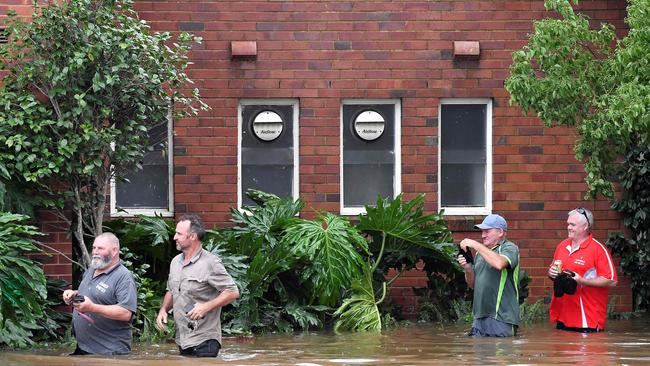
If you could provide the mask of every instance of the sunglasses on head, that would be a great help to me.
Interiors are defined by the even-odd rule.
[[[588,216],[587,213],[586,209],[579,207],[580,208],[576,208],[575,211],[583,215],[587,221],[588,227],[591,227],[591,224]]]

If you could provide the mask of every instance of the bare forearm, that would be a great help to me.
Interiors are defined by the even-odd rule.
[[[500,270],[507,267],[509,263],[507,259],[501,255],[481,244],[474,247],[480,255],[481,255],[488,265],[498,270]]]
[[[130,321],[132,317],[133,313],[129,310],[119,305],[107,305],[93,304],[88,312],[94,313],[110,319],[121,321]]]
[[[210,310],[211,311],[217,308],[225,306],[236,300],[239,296],[239,290],[233,291],[224,291],[215,298],[207,302]]]
[[[169,311],[172,308],[173,304],[173,297],[171,293],[171,292],[168,291],[164,296],[160,310],[164,311],[165,312]]]
[[[600,277],[590,279],[586,279],[582,277],[578,280],[580,285],[592,287],[604,288],[611,287],[615,286],[617,284],[616,281],[611,280],[598,276]]]
[[[472,288],[474,287],[474,274],[473,270],[470,265],[470,267],[468,270],[466,267],[465,272],[465,279],[469,287]]]

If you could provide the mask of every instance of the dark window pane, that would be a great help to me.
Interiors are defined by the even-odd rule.
[[[485,207],[486,139],[486,128],[487,106],[483,104],[449,104],[442,105],[441,142],[441,206],[446,207]]]
[[[144,155],[142,165],[143,169],[126,175],[127,181],[116,182],[116,187],[115,191],[116,199],[116,208],[130,209],[160,209],[165,210],[169,209],[169,168],[167,151],[168,149],[167,143],[168,123],[166,122],[153,127],[149,132],[149,143],[154,149]]]
[[[242,112],[241,169],[241,187],[242,205],[254,205],[253,201],[246,196],[247,189],[253,189],[275,194],[281,197],[293,197],[294,172],[293,105],[243,105]],[[265,111],[270,111],[277,114],[282,120],[282,131],[278,137],[270,141],[266,141],[257,137],[253,129],[253,122],[256,116]]]
[[[375,205],[378,195],[385,197],[394,197],[395,161],[394,139],[395,135],[395,106],[391,104],[367,105],[349,105],[343,106],[343,207],[362,207],[366,205]],[[377,139],[370,141],[365,140],[359,137],[354,128],[354,122],[357,116],[366,111],[372,111],[380,114],[385,122],[384,132]]]
[[[293,177],[293,167],[290,165],[244,165],[242,168],[242,192],[244,193],[249,189],[253,189],[275,194],[280,197],[292,197]],[[255,203],[244,194],[242,196],[242,205],[255,205]]]

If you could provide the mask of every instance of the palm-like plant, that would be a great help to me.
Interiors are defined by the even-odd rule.
[[[423,258],[438,258],[450,263],[453,263],[453,256],[446,246],[439,243],[451,242],[451,232],[447,229],[441,214],[424,215],[424,194],[419,195],[411,201],[402,202],[402,194],[393,199],[379,197],[375,207],[366,206],[366,214],[360,216],[357,229],[370,235],[370,250],[372,254],[368,258],[363,277],[354,283],[350,292],[350,296],[337,311],[341,316],[335,327],[336,330],[354,330],[359,331],[375,329],[381,329],[381,314],[377,306],[384,300],[386,287],[406,270],[414,268],[417,262]],[[387,283],[384,277],[389,268],[395,268],[399,272]],[[381,286],[381,295],[379,300],[375,300],[379,291],[374,289]],[[373,281],[373,277],[380,281]]]
[[[302,280],[310,282],[312,289],[311,293],[316,296],[320,305],[335,306],[341,297],[342,290],[349,287],[353,279],[357,278],[365,265],[362,257],[359,252],[368,253],[368,243],[347,220],[341,217],[326,212],[318,221],[300,220],[287,227],[286,232],[282,240],[296,257],[304,257],[310,264],[302,273]]]

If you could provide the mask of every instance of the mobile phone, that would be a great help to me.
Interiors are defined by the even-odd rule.
[[[73,298],[73,302],[76,303],[81,303],[85,301],[85,297],[82,295],[76,294]]]
[[[191,303],[190,303],[186,305],[185,305],[183,309],[186,314],[190,312],[194,307],[195,304]]]

